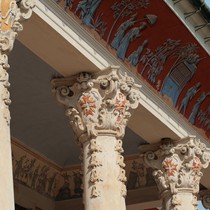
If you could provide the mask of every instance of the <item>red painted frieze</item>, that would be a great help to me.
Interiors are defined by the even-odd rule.
[[[210,57],[184,25],[179,19],[163,1],[157,0],[75,0],[57,0],[57,3],[63,7],[70,15],[76,19],[102,44],[114,55],[120,60],[125,63],[130,70],[135,73],[141,79],[143,79],[153,87],[154,91],[162,97],[173,107],[177,110],[177,114],[179,113],[184,116],[186,120],[203,134],[210,137]]]

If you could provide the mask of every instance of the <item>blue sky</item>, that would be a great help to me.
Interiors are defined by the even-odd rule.
[[[210,9],[210,0],[205,0],[205,2],[209,7]]]
[[[198,203],[198,209],[201,210],[206,210],[202,205],[200,201]],[[209,1],[210,1],[210,0],[207,0]]]

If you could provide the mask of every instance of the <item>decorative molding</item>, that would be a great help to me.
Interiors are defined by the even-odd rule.
[[[156,182],[160,193],[163,199],[163,205],[168,209],[168,205],[173,207],[173,209],[179,209],[179,205],[183,205],[184,201],[182,199],[181,194],[183,193],[192,195],[192,197],[186,199],[192,199],[191,203],[196,209],[197,204],[197,200],[196,196],[199,192],[199,188],[200,180],[203,174],[201,170],[208,167],[210,160],[210,149],[206,147],[206,145],[202,143],[193,136],[191,136],[186,138],[179,141],[173,141],[170,139],[162,139],[161,144],[153,145],[149,145],[141,146],[140,149],[144,154],[144,160],[147,165],[156,170],[153,173]],[[170,202],[167,201],[168,198]],[[170,197],[172,199],[166,197]]]
[[[23,30],[23,26],[22,24],[25,20],[29,19],[32,14],[32,8],[33,8],[35,4],[35,0],[23,0],[19,1],[11,0],[5,0],[1,1],[1,13],[0,17],[1,19],[0,42],[0,85],[2,90],[1,91],[1,97],[4,103],[3,111],[4,117],[8,125],[9,125],[10,121],[10,113],[8,107],[11,103],[10,96],[8,89],[10,85],[9,81],[8,80],[8,74],[7,72],[9,68],[8,59],[8,55],[11,51],[13,48],[14,41],[18,33]]]

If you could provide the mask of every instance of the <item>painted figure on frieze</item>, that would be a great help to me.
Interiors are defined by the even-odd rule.
[[[206,111],[200,110],[198,114],[198,119],[199,123],[201,126],[201,127],[205,128],[206,126],[207,130],[210,130],[210,106],[209,106]]]
[[[80,16],[79,16],[83,23],[88,26],[92,28],[94,28],[93,23],[94,16],[96,11],[100,4],[102,0],[84,0],[79,2],[76,9],[74,13],[77,14],[78,11],[80,11]]]
[[[52,196],[53,198],[54,196],[54,191],[56,180],[57,175],[58,177],[58,172],[54,172],[54,174],[50,177],[48,177],[48,182],[47,191],[48,195]]]
[[[128,181],[127,184],[127,188],[130,189],[136,189],[147,185],[147,178],[146,180],[147,174],[147,170],[145,166],[143,164],[136,161],[133,161],[132,163],[132,167],[130,172],[129,175]]]
[[[132,42],[138,38],[139,36],[140,38],[140,32],[146,28],[147,26],[145,22],[143,22],[139,27],[135,27],[133,28],[129,31],[127,33],[123,38],[120,43],[119,47],[117,49],[117,56],[122,60],[124,60],[126,55],[127,50],[131,42]]]
[[[19,160],[15,160],[16,162],[14,173],[14,177],[15,179],[19,179],[22,173],[23,167],[24,162],[26,158],[26,155],[22,155],[24,156],[21,156]]]
[[[94,20],[93,18],[93,22],[92,20],[94,30],[98,32],[100,34],[100,38],[103,38],[107,29],[107,25],[106,27],[107,23],[106,22],[102,20],[103,14],[103,12],[101,12]]]
[[[163,43],[163,45],[157,48],[154,53],[149,49],[147,49],[146,53],[142,57],[140,60],[140,61],[144,66],[142,70],[141,69],[141,73],[143,76],[146,70],[147,72],[147,76],[148,80],[154,84],[156,84],[157,80],[157,76],[162,72],[165,64],[168,58],[173,54],[176,47],[180,45],[180,40],[176,40],[168,39]]]
[[[182,98],[181,104],[179,108],[179,112],[181,112],[183,108],[183,115],[185,115],[187,107],[190,101],[195,95],[199,90],[199,89],[201,85],[201,83],[198,83],[196,84],[192,87],[189,89],[188,90],[186,94],[183,99]]]
[[[40,165],[38,165],[34,171],[32,178],[31,184],[31,188],[34,189],[36,188],[37,181],[39,176]]]
[[[131,15],[140,8],[147,8],[147,5],[148,7],[150,1],[148,0],[131,0],[133,1],[127,0],[119,0],[121,1],[116,1],[112,6],[111,8],[114,14],[113,13],[114,19],[114,21],[109,32],[106,42],[108,44],[110,40],[112,33],[117,23],[120,19],[120,18],[129,17]]]
[[[194,105],[191,113],[188,120],[194,125],[195,123],[196,118],[199,111],[199,109],[202,103],[203,103],[207,96],[210,96],[210,92],[207,93],[203,92],[202,92],[200,96],[197,100],[195,105]]]
[[[36,189],[39,193],[43,194],[47,191],[46,190],[47,179],[50,168],[46,166],[43,166],[40,171],[39,178],[38,176],[37,182]]]
[[[71,10],[73,6],[74,2],[74,0],[65,0],[65,5],[64,9],[66,10],[68,8]]]
[[[55,199],[57,200],[55,201],[59,201],[69,199],[71,198],[70,180],[70,176],[71,177],[67,172],[63,174],[62,173],[63,180],[63,184],[59,190],[59,191]]]
[[[144,49],[148,43],[148,40],[144,40],[142,44],[138,47],[138,49],[130,54],[128,58],[128,61],[131,65],[136,66],[138,65],[140,58],[141,55]]]
[[[82,183],[82,174],[79,172],[73,172],[74,189],[74,191],[75,195],[81,197],[83,192],[82,185],[83,181]]]
[[[174,106],[176,106],[178,98],[181,92],[191,78],[192,78],[196,71],[198,63],[201,60],[199,55],[197,53],[197,45],[193,43],[190,43],[186,45],[179,48],[175,51],[174,56],[176,56],[176,60],[171,68],[168,75],[163,82],[161,93],[164,95],[166,95],[171,98],[172,101]]]
[[[119,46],[121,41],[125,35],[126,31],[127,30],[133,26],[134,26],[135,22],[135,17],[136,19],[137,14],[133,14],[135,15],[131,16],[131,18],[122,23],[117,30],[117,33],[116,31],[115,36],[111,44],[111,47],[117,50],[117,49]]]

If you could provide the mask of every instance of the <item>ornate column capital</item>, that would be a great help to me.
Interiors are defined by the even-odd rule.
[[[199,186],[200,180],[203,174],[201,170],[208,167],[210,160],[210,149],[207,148],[205,144],[197,140],[195,136],[189,136],[189,137],[182,139],[179,141],[174,141],[170,139],[162,139],[161,143],[156,145],[146,145],[141,147],[140,149],[144,154],[144,160],[147,165],[155,169],[153,173],[155,179],[160,193],[163,199],[167,197],[170,199],[170,204],[171,208],[165,208],[168,209],[184,209],[177,206],[181,206],[183,197],[178,195],[188,194],[192,195],[192,205],[197,206],[197,200],[196,195],[199,191]]]
[[[69,118],[70,122],[79,141],[81,143],[86,140],[99,135],[113,135],[120,139],[124,136],[124,131],[128,120],[131,115],[130,113],[130,109],[134,109],[138,106],[140,97],[139,85],[135,84],[134,79],[126,75],[121,75],[120,72],[119,67],[115,66],[111,66],[105,70],[99,72],[95,74],[87,73],[81,73],[75,76],[68,78],[52,79],[53,91],[58,101],[66,107],[66,114]]]
[[[107,209],[126,210],[125,204],[126,188],[125,184],[126,180],[124,166],[124,158],[121,154],[123,151],[122,144],[122,140],[128,120],[131,115],[130,110],[138,107],[140,96],[139,85],[135,84],[134,79],[126,75],[120,74],[120,69],[116,66],[112,66],[104,70],[94,74],[88,73],[81,73],[75,76],[68,78],[60,78],[52,80],[53,91],[58,101],[63,104],[66,110],[66,114],[69,118],[72,126],[82,150],[82,154],[83,164],[82,168],[84,175],[83,179],[84,187],[84,192],[83,197],[85,206],[85,210],[90,210],[94,209],[103,210]]]
[[[1,20],[0,47],[1,51],[5,54],[11,51],[13,47],[14,41],[16,37],[18,32],[22,31],[23,29],[22,23],[26,20],[30,18],[32,14],[32,8],[33,8],[35,4],[35,0],[1,0],[1,14],[0,16]]]
[[[0,85],[2,88],[1,95],[2,99],[4,102],[4,118],[6,119],[7,123],[8,124],[9,124],[10,118],[9,109],[8,111],[8,106],[11,102],[9,97],[9,93],[7,89],[10,85],[8,79],[8,75],[7,71],[9,68],[8,59],[8,55],[13,48],[14,41],[18,33],[19,32],[23,30],[23,28],[22,24],[25,20],[29,19],[32,13],[32,9],[35,3],[35,0],[1,0],[0,3],[1,3],[0,18],[1,19],[0,26],[1,27],[0,34],[0,80],[1,84]]]

